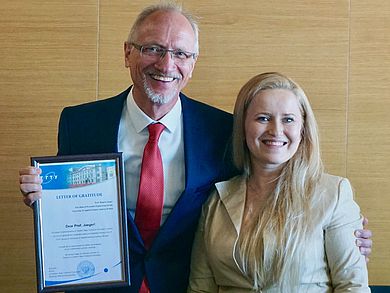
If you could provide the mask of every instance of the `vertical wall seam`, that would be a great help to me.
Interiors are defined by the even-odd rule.
[[[95,100],[98,100],[99,94],[99,75],[100,77],[99,70],[99,64],[100,44],[100,0],[97,0],[97,22],[96,41],[96,75],[95,94]]]
[[[347,76],[346,97],[346,109],[345,124],[346,122],[345,135],[346,139],[345,140],[345,173],[347,178],[349,176],[348,171],[349,171],[348,167],[348,163],[349,137],[349,121],[350,107],[349,109],[350,96],[351,64],[351,19],[352,11],[351,13],[352,5],[352,0],[349,0],[348,15],[348,47],[347,68]]]

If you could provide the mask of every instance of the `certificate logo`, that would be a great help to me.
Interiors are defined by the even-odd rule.
[[[77,273],[81,278],[92,276],[95,272],[95,267],[92,262],[86,260],[81,262],[80,262],[78,266],[77,267]]]
[[[55,172],[51,171],[52,172],[49,172],[41,176],[42,180],[42,184],[45,185],[43,184],[48,184],[57,179],[58,177]]]

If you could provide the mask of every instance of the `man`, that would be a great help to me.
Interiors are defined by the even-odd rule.
[[[190,79],[198,56],[198,27],[192,17],[173,4],[159,4],[145,9],[138,17],[124,46],[125,64],[129,69],[134,85],[114,98],[63,109],[60,120],[58,138],[58,155],[97,153],[121,151],[124,155],[126,175],[127,199],[129,214],[128,218],[131,276],[131,287],[123,289],[111,289],[110,292],[185,292],[188,284],[189,266],[192,243],[201,207],[207,198],[213,183],[229,178],[235,174],[225,150],[230,138],[232,127],[232,115],[225,112],[190,99],[180,92]],[[136,220],[137,214],[137,200],[140,181],[142,151],[148,138],[148,125],[158,122],[165,126],[159,142],[164,170],[164,200],[160,229],[151,244],[147,246]],[[31,167],[20,169],[21,190],[24,195],[24,202],[30,206],[41,194],[41,188],[38,169]],[[371,245],[370,240],[361,239],[369,254]]]

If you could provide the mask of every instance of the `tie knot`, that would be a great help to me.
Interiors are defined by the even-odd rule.
[[[163,124],[159,123],[154,123],[156,124],[150,124],[148,125],[149,137],[149,141],[158,141],[160,136],[162,132],[165,127]]]

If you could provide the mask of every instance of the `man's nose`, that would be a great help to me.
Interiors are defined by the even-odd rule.
[[[162,71],[166,71],[170,69],[175,66],[175,61],[173,56],[173,52],[169,51],[165,51],[156,63],[156,67]]]

